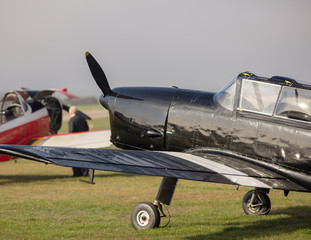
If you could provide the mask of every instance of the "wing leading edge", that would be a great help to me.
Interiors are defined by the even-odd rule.
[[[0,145],[0,154],[8,155],[46,163],[69,167],[76,167],[119,172],[177,178],[191,180],[221,183],[228,184],[270,189],[272,188],[293,191],[311,191],[311,176],[301,173],[292,176],[291,171],[287,169],[282,170],[279,166],[274,166],[270,164],[263,164],[254,160],[235,155],[228,155],[217,152],[202,152],[190,153],[149,151],[129,150],[104,149],[51,147],[29,146],[9,145]]]

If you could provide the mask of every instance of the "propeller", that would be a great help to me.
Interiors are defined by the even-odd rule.
[[[88,120],[92,120],[93,119],[84,113],[78,110],[77,111],[76,115],[77,114],[81,116]],[[69,112],[69,109],[70,107],[64,104],[63,105],[63,110],[64,110],[68,112]]]
[[[85,53],[85,54],[87,62],[93,77],[95,80],[97,84],[105,96],[109,95],[112,92],[108,83],[108,81],[104,72],[100,65],[98,63],[92,55],[88,52]]]
[[[109,96],[114,96],[120,98],[127,99],[143,101],[140,99],[133,97],[120,94],[112,91],[109,85],[108,81],[104,72],[100,65],[98,63],[92,55],[88,52],[85,53],[85,54],[87,62],[93,77],[95,80],[97,84],[103,93],[104,97]]]

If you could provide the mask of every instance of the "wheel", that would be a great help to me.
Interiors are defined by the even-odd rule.
[[[271,204],[269,196],[265,193],[258,191],[252,190],[248,192],[244,195],[243,202],[242,204],[244,212],[248,215],[262,215],[267,214],[270,212],[271,208]],[[254,198],[253,202],[251,202],[253,194],[254,194]]]
[[[134,228],[138,230],[142,230],[159,227],[160,223],[160,215],[158,210],[156,206],[153,204],[149,202],[143,202],[138,204],[134,207],[134,208],[131,215],[131,221]]]
[[[89,174],[89,169],[85,168],[82,168],[72,167],[73,171],[73,175],[74,177],[81,176],[88,176]]]
[[[89,176],[89,169],[87,168],[81,168],[81,172],[82,176]]]

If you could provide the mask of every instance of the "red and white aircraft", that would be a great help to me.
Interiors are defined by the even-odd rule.
[[[110,140],[110,131],[93,131],[80,133],[62,134],[57,135],[58,130],[61,128],[62,122],[62,109],[68,111],[69,107],[63,104],[61,100],[51,95],[55,92],[61,93],[69,98],[76,98],[78,97],[68,92],[65,88],[61,90],[54,89],[52,90],[45,90],[37,91],[29,90],[11,91],[5,94],[1,100],[0,117],[0,144],[13,144],[22,145],[26,144],[30,145],[53,146],[89,147],[107,147],[111,145]],[[11,157],[0,155],[0,161],[8,161]],[[77,113],[83,115],[87,120],[92,119],[80,111]]]

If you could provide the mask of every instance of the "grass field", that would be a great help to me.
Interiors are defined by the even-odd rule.
[[[153,201],[162,178],[100,171],[95,172],[95,186],[80,182],[79,179],[89,180],[86,178],[72,178],[72,169],[23,160],[1,163],[0,186],[1,191],[0,204],[0,239],[6,240],[13,239],[134,239],[183,239],[187,240],[206,239],[311,239],[311,203],[310,194],[291,192],[286,199],[281,191],[271,191],[270,196],[273,208],[268,216],[249,216],[244,214],[241,204],[244,194],[251,189],[243,188],[238,191],[234,190],[231,186],[190,181],[179,180],[170,208],[171,216],[171,222],[167,227],[142,231],[134,230],[130,222],[131,211],[136,204],[143,201]],[[92,124],[97,129],[103,129],[110,125],[107,119],[96,119]],[[168,219],[164,218],[160,225],[164,226]]]
[[[160,183],[161,177],[153,177],[97,171],[95,178],[96,185],[91,185],[79,182],[79,178],[71,178],[72,173],[70,168],[47,165],[25,160],[18,160],[17,164],[13,161],[1,163],[0,186],[1,190],[0,223],[0,239],[186,239],[190,240],[199,239],[311,239],[311,211],[310,194],[304,193],[290,193],[285,199],[281,191],[272,191],[270,194],[272,205],[271,213],[266,216],[246,216],[241,207],[241,200],[248,189],[244,188],[239,191],[234,190],[231,186],[190,181],[179,180],[170,208],[171,216],[171,222],[168,227],[143,231],[137,231],[132,228],[130,221],[131,211],[136,204],[142,201],[153,201]],[[167,218],[162,220],[162,225],[166,224]]]

